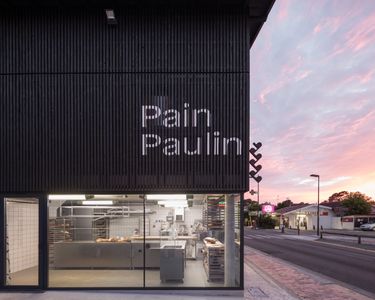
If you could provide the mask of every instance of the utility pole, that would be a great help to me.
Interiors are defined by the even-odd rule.
[[[319,237],[320,233],[320,215],[319,217],[320,211],[320,175],[316,174],[311,174],[310,176],[318,179],[318,196],[317,213],[317,234]]]

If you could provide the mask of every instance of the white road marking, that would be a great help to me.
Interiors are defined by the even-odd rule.
[[[375,253],[375,251],[373,250],[367,249],[356,247],[344,245],[331,243],[327,242],[323,242],[320,240],[316,242],[319,242],[317,243],[325,244],[329,245],[334,246],[345,248],[353,249],[367,252],[374,253]]]
[[[273,235],[267,235],[251,234],[253,235],[245,236],[246,239],[246,237],[254,239],[285,239],[285,236]]]

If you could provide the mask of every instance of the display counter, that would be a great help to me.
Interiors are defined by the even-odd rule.
[[[83,241],[60,242],[54,243],[55,254],[54,267],[57,269],[88,268],[107,268],[132,269],[143,268],[144,264],[144,256],[143,252],[145,246],[145,268],[160,268],[160,250],[165,246],[181,245],[183,249],[185,259],[185,248],[187,243],[185,239],[173,240],[166,239],[159,237],[151,237],[149,240],[147,237],[144,244],[143,239],[132,239],[128,242],[105,242]]]
[[[132,247],[131,243],[119,242],[111,242],[99,243],[88,241],[78,241],[76,242],[59,242],[54,244],[55,250],[55,256],[54,267],[57,268],[132,268]]]

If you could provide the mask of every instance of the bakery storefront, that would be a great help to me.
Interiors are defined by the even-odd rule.
[[[249,102],[249,50],[274,1],[200,1],[192,6],[189,1],[123,1],[122,5],[105,1],[84,1],[79,3],[57,0],[52,7],[47,1],[0,1],[0,198],[0,290],[93,288],[97,289],[243,289],[243,193],[248,190]]]

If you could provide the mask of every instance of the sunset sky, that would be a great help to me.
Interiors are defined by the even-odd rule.
[[[270,14],[250,52],[251,143],[260,141],[264,144],[260,152],[264,155],[260,162],[264,167],[259,173],[263,178],[260,187],[260,202],[269,201],[273,203],[284,200],[288,197],[295,202],[317,202],[317,180],[308,176],[313,173],[321,175],[321,201],[327,199],[332,193],[344,190],[351,191],[360,191],[375,199],[375,0],[277,0]],[[256,189],[256,183],[251,179],[251,188]]]

